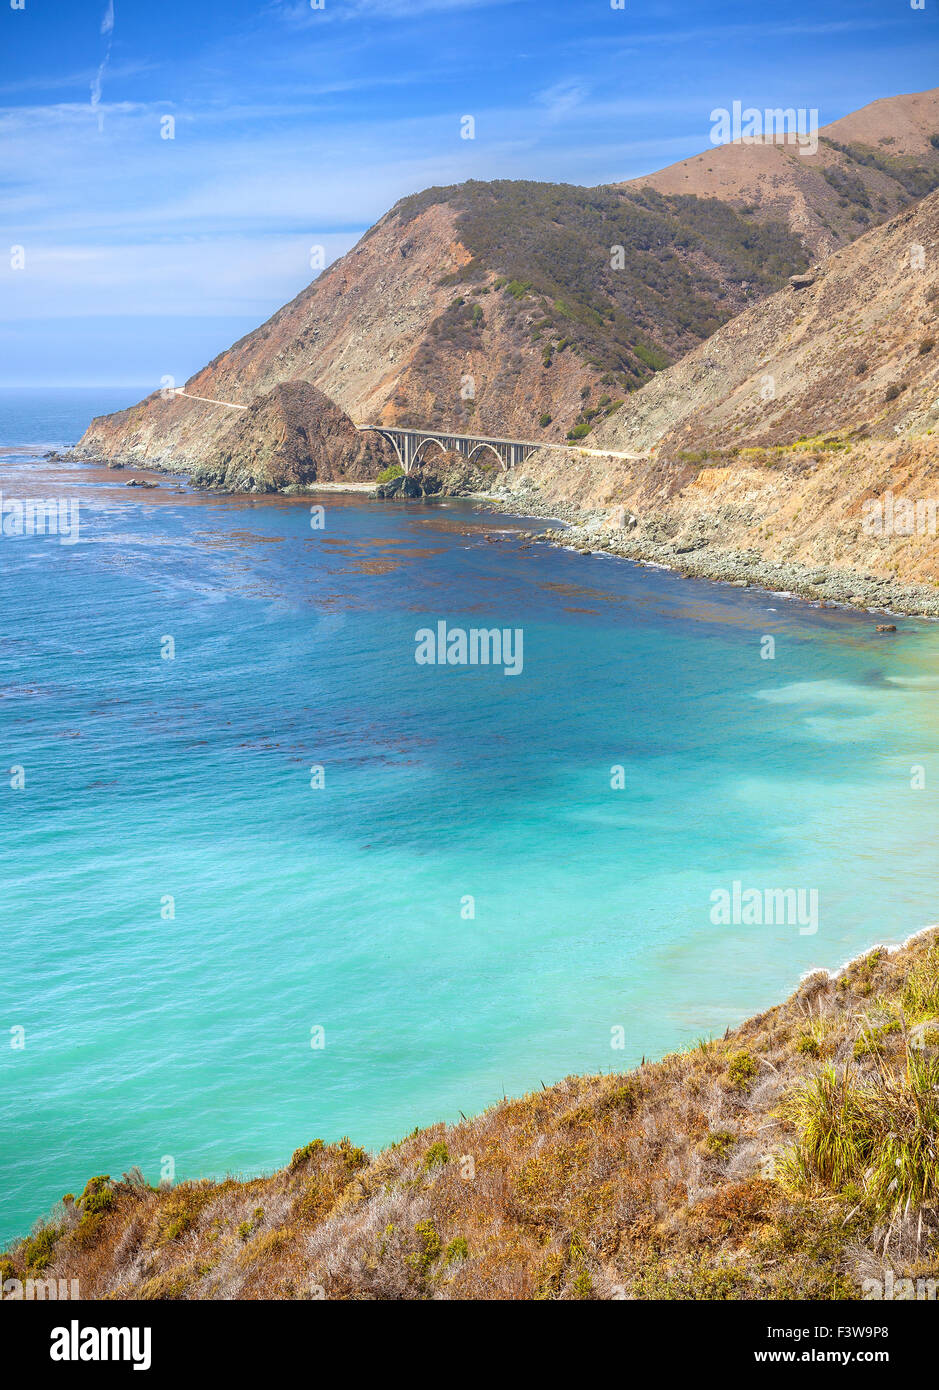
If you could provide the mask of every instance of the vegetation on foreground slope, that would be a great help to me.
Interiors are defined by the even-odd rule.
[[[91,1179],[80,1198],[66,1196],[51,1218],[1,1260],[3,1278],[78,1278],[85,1298],[329,1298],[352,1299],[849,1298],[861,1296],[865,1279],[939,1278],[939,930],[931,930],[892,954],[877,948],[835,976],[816,971],[788,1001],[724,1036],[621,1075],[572,1078],[455,1126],[436,1125],[373,1157],[346,1140],[328,1146],[317,1139],[295,1153],[288,1168],[266,1179],[148,1186],[139,1173]]]

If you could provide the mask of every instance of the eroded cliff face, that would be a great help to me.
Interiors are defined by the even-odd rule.
[[[184,384],[185,395],[155,393],[130,409],[93,420],[75,451],[81,457],[188,471],[209,460],[233,426],[231,405],[249,405],[284,381],[305,380],[334,401],[355,423],[415,423],[530,438],[560,438],[600,375],[572,353],[561,354],[548,372],[531,339],[532,306],[520,305],[511,295],[481,294],[477,302],[485,305],[475,319],[470,305],[463,316],[452,307],[460,292],[440,281],[459,272],[471,257],[456,235],[454,210],[445,203],[426,208],[404,226],[390,213],[353,250],[255,332],[241,340]],[[482,290],[496,278],[494,271],[476,287]],[[538,424],[543,415],[551,415],[553,428]]]
[[[629,185],[596,188],[500,181],[431,189],[398,203],[354,248],[263,325],[225,351],[187,382],[184,394],[156,394],[129,410],[94,421],[79,444],[78,456],[187,470],[204,461],[231,426],[231,405],[247,406],[285,381],[307,380],[359,423],[402,423],[557,442],[573,427],[594,429],[647,379],[774,289],[813,255],[842,246],[933,186],[939,177],[939,90],[876,102],[822,131],[817,154],[806,156],[791,144],[725,145]],[[708,377],[698,349],[702,373],[692,385],[720,394],[721,381]],[[740,328],[766,329],[768,321],[743,315]],[[658,395],[645,392],[641,411],[653,407]],[[767,336],[777,343],[779,324]]]
[[[610,547],[719,575],[743,575],[760,564],[839,568],[833,594],[846,598],[851,574],[871,572],[874,594],[883,580],[929,587],[922,609],[929,612],[939,556],[930,526],[880,547],[858,526],[864,502],[902,491],[928,508],[936,491],[932,475],[939,404],[939,191],[846,245],[851,228],[836,229],[839,249],[773,295],[764,291],[794,254],[790,228],[761,223],[798,187],[813,188],[819,218],[851,165],[863,170],[845,203],[875,220],[931,175],[939,153],[927,131],[939,113],[937,92],[875,104],[829,130],[813,163],[794,151],[737,147],[711,152],[713,185],[696,188],[739,204],[752,162],[771,160],[752,226],[722,204],[672,195],[525,183],[472,184],[425,191],[393,208],[352,251],[264,324],[191,378],[183,395],[154,396],[129,410],[93,422],[78,448],[79,456],[193,471],[197,481],[227,488],[281,488],[376,476],[394,457],[375,435],[356,435],[351,422],[411,424],[560,444],[573,423],[601,457],[544,449],[508,477],[471,475],[456,461],[429,461],[409,488],[426,493],[496,491],[520,509],[566,515],[611,529]],[[622,275],[611,268],[608,242],[631,247]],[[638,519],[624,528],[615,523],[624,508]]]
[[[502,500],[509,510],[564,518],[572,523],[566,530],[545,533],[563,545],[667,566],[687,575],[798,593],[802,597],[865,608],[939,616],[939,450],[931,439],[905,441],[858,441],[848,450],[824,448],[823,444],[721,463],[701,464],[571,458],[546,464],[536,475],[520,470],[504,480]]]
[[[130,409],[94,420],[75,450],[81,457],[153,465],[184,472],[206,459],[232,426],[232,411],[215,401],[247,406],[285,381],[305,380],[329,397],[357,423],[377,421],[429,325],[454,297],[436,282],[468,259],[454,235],[452,212],[441,206],[428,209],[408,238],[401,239],[394,219],[385,218],[363,241],[260,327],[211,362],[184,385],[185,395],[155,393]]]
[[[807,437],[853,431],[886,440],[927,435],[939,425],[939,191],[820,263],[811,285],[779,291],[724,325],[707,341],[631,397],[616,417],[596,431],[597,446],[626,450],[654,450],[669,457],[692,451],[789,445]]]
[[[524,182],[470,182],[402,199],[347,255],[269,320],[192,377],[181,390],[156,394],[132,409],[94,421],[78,446],[78,456],[187,469],[200,462],[230,426],[231,410],[266,394],[282,381],[305,380],[330,397],[357,423],[395,423],[548,441],[562,440],[571,427],[595,424],[657,369],[694,346],[727,319],[805,265],[804,248],[784,227],[756,227],[719,202]]]

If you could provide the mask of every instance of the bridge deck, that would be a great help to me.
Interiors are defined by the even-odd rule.
[[[548,447],[545,441],[535,441],[478,435],[463,435],[447,429],[426,429],[418,427],[385,425],[368,425],[356,424],[356,429],[360,431],[366,430],[394,432],[400,434],[416,435],[429,440],[444,438],[482,444],[520,445],[537,449]]]
[[[435,442],[439,444],[455,443],[463,454],[470,457],[479,446],[489,446],[498,454],[505,468],[525,462],[530,453],[544,450],[636,461],[648,457],[647,454],[592,448],[578,441],[537,441],[510,439],[492,436],[459,434],[448,430],[437,430],[406,426],[355,424],[357,431],[375,431],[391,438],[391,442],[406,472],[425,443]]]

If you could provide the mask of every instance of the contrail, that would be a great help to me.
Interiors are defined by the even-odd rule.
[[[101,23],[100,33],[107,38],[107,46],[104,57],[91,84],[91,110],[97,113],[99,131],[103,130],[103,113],[100,109],[103,79],[109,63],[111,52],[114,23],[114,0],[108,0],[108,5]]]

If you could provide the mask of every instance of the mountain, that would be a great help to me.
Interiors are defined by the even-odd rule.
[[[317,481],[376,478],[392,458],[382,441],[355,433],[351,421],[424,425],[558,443],[573,439],[608,455],[542,450],[498,484],[508,505],[588,524],[575,542],[733,582],[756,581],[835,601],[939,614],[939,541],[933,532],[874,540],[862,528],[865,503],[901,487],[925,504],[939,494],[934,472],[939,357],[937,192],[916,196],[939,179],[938,91],[877,102],[825,129],[814,158],[784,146],[724,145],[637,185],[594,188],[519,182],[473,182],[407,197],[301,294],[186,383],[185,394],[154,395],[129,410],[94,421],[76,449],[77,456],[191,471],[201,484],[258,490],[302,488]],[[450,460],[448,475],[412,480],[415,492],[492,489],[491,481]]]
[[[283,1170],[267,1178],[149,1185],[137,1169],[117,1181],[98,1174],[0,1259],[0,1280],[78,1280],[83,1299],[318,1299],[823,1299],[913,1297],[899,1281],[939,1275],[939,1187],[935,1155],[939,1084],[939,932],[932,928],[892,953],[878,947],[833,975],[818,969],[789,1000],[722,1036],[619,1075],[573,1077],[459,1123],[417,1131],[374,1157],[348,1141],[306,1143]]]
[[[307,380],[357,421],[425,424],[525,438],[563,439],[571,425],[595,419],[662,368],[808,262],[797,239],[782,226],[754,224],[721,202],[683,196],[519,182],[469,183],[404,198],[356,246],[256,331],[239,341],[186,383],[184,396],[158,392],[136,407],[93,422],[78,446],[79,456],[191,469],[230,426],[229,411],[211,401],[245,406],[286,380]]]
[[[807,597],[939,616],[939,190],[822,262],[815,271],[745,311],[635,394],[590,437],[592,447],[633,456],[623,459],[536,453],[504,483],[513,509],[571,516],[582,525],[563,534],[563,542],[674,566],[690,574],[795,591]],[[878,510],[894,522],[876,529]]]
[[[645,451],[652,445],[672,458],[697,449],[723,450],[785,445],[824,433],[889,440],[928,434],[939,422],[939,191],[821,262],[815,271],[745,311],[631,397],[613,419],[595,430],[596,447]]]
[[[667,195],[687,194],[718,198],[757,220],[781,222],[801,239],[813,257],[825,256],[939,186],[939,88],[930,91],[881,99],[819,130],[818,152],[801,152],[794,140],[724,144],[621,186],[628,189],[650,188]]]

